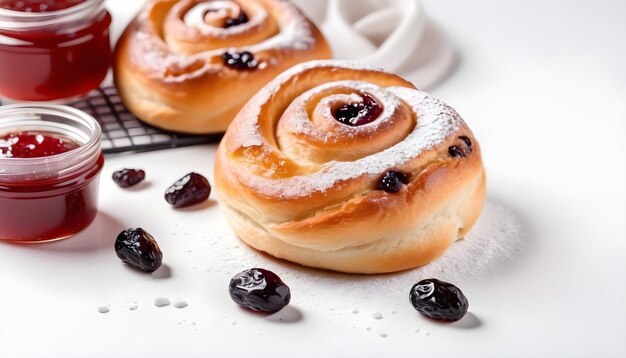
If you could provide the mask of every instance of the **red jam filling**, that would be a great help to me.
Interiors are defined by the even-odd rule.
[[[69,21],[60,16],[57,24],[25,30],[17,30],[9,28],[0,28],[0,95],[14,100],[33,101],[46,101],[69,98],[84,94],[98,86],[105,79],[111,60],[111,51],[109,33],[111,18],[108,12],[103,11],[93,17]],[[1,1],[1,8],[24,11],[53,13],[58,10],[63,10],[81,3],[86,0],[51,0]]]
[[[64,153],[80,146],[78,144],[68,139],[55,136],[42,132],[20,132],[16,133],[11,133],[0,137],[0,158],[31,158],[44,157]]]
[[[373,122],[379,117],[383,110],[376,100],[370,96],[362,93],[362,101],[360,102],[347,103],[335,109],[332,114],[335,119],[341,123],[350,126],[361,126]]]
[[[88,226],[94,219],[97,213],[97,206],[99,174],[104,164],[104,159],[101,153],[97,159],[73,170],[46,177],[34,179],[0,179],[0,240],[30,242],[56,240],[70,236]],[[79,147],[76,142],[44,132],[17,132],[0,137],[0,159],[9,161],[13,158],[40,158],[43,162],[48,156],[64,153]]]
[[[16,0],[0,0],[0,8],[17,11],[28,12],[48,12],[66,9],[84,2],[87,0]]]

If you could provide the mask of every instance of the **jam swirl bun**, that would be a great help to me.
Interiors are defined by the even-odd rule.
[[[266,86],[246,104],[228,129],[218,149],[215,167],[215,184],[225,215],[238,236],[249,245],[274,256],[308,266],[353,273],[380,273],[398,271],[423,265],[442,255],[450,244],[466,235],[478,218],[485,197],[485,177],[479,145],[468,127],[454,109],[416,88],[404,79],[377,69],[349,62],[332,60],[307,62],[286,71]]]
[[[290,2],[282,0],[149,0],[126,29],[116,46],[114,66],[114,79],[123,101],[132,112],[144,121],[161,128],[185,133],[210,133],[223,132],[244,103],[263,86],[280,73],[296,64],[314,59],[322,59],[331,57],[330,49],[319,30]]]

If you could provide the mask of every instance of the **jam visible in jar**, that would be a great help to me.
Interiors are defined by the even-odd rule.
[[[46,12],[63,10],[87,1],[85,0],[0,0],[0,8],[17,11],[28,12]]]
[[[70,150],[77,149],[79,145],[67,138],[63,138],[50,133],[42,132],[30,132],[25,132],[11,133],[0,137],[0,158],[31,158],[44,157],[64,153]]]
[[[95,88],[102,82],[106,75],[111,61],[111,49],[109,35],[111,17],[104,7],[104,0],[0,0],[0,96],[15,100],[30,101],[45,101],[66,99],[82,95]]]
[[[18,242],[42,242],[56,240],[68,237],[87,227],[94,219],[97,213],[99,174],[105,162],[100,147],[101,128],[94,119],[85,113],[69,107],[54,105],[10,105],[0,107],[0,167],[4,169],[0,173],[0,239]]]

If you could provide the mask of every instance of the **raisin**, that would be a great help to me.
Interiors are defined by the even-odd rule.
[[[455,145],[448,147],[448,152],[451,157],[459,157],[463,158],[467,156],[467,154],[468,154],[464,148]]]
[[[222,57],[224,64],[228,66],[236,69],[245,70],[249,70],[254,69],[258,66],[258,62],[252,53],[247,51],[241,52],[225,52]]]
[[[249,19],[246,13],[242,11],[241,11],[239,15],[236,17],[227,19],[224,26],[225,28],[229,28],[235,26],[245,23],[246,23],[250,20]]]
[[[390,193],[398,193],[402,188],[402,184],[406,185],[408,182],[406,175],[403,173],[398,171],[390,170],[383,175],[378,184],[377,189],[379,190],[383,190]]]
[[[461,139],[470,150],[471,152],[472,143],[469,137],[465,136],[460,136],[459,139]]]
[[[290,301],[291,296],[289,287],[274,273],[268,270],[257,268],[253,268],[241,272],[234,276],[230,281],[229,290],[231,298],[238,304],[243,307],[251,309],[255,311],[261,311],[271,313],[277,312],[287,305]]]
[[[415,309],[422,314],[432,319],[448,321],[459,321],[466,313],[469,306],[468,300],[459,288],[452,284],[435,279],[426,279],[419,282],[412,287],[409,295],[410,301]]]
[[[141,228],[131,228],[121,232],[117,237],[115,244],[115,250],[118,257],[124,262],[135,268],[148,272],[153,272],[161,266],[163,255],[156,241],[151,235]]]
[[[211,187],[209,181],[202,175],[192,172],[180,179],[166,190],[165,194],[165,198],[167,202],[177,208],[185,207],[199,203],[208,199],[211,191]]]
[[[472,152],[473,148],[472,147],[472,143],[469,137],[465,136],[459,136],[458,138],[462,140],[464,144],[460,145],[455,145],[451,146],[448,148],[448,152],[451,157],[459,157],[463,158],[468,156],[467,155]]]
[[[113,181],[119,186],[123,188],[133,186],[137,184],[145,179],[145,172],[139,168],[139,170],[135,169],[123,169],[114,172],[112,176]]]

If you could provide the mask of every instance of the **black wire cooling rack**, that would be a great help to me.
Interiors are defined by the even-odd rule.
[[[138,120],[123,104],[114,85],[95,89],[82,99],[69,103],[69,105],[86,112],[93,116],[100,124],[102,128],[102,149],[104,153],[141,152],[219,142],[221,135],[191,135],[169,132],[151,126]]]

